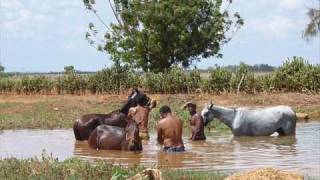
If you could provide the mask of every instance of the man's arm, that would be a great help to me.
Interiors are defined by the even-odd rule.
[[[193,117],[190,118],[190,123],[191,131],[192,133],[190,138],[189,139],[189,140],[193,140],[193,138],[195,134],[195,125]]]
[[[192,121],[194,122],[194,126],[192,130],[193,132],[192,140],[195,140],[196,136],[200,131],[201,130],[202,122],[201,123],[202,119],[197,115],[192,117]]]
[[[158,143],[162,145],[163,143],[163,137],[162,130],[160,124],[158,124],[157,127],[157,139]]]
[[[128,119],[132,120],[132,119],[136,112],[136,108],[130,108],[127,116]]]

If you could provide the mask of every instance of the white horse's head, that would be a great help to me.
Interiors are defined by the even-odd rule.
[[[211,101],[209,104],[205,106],[201,112],[201,115],[203,119],[205,127],[206,126],[207,126],[209,122],[210,122],[214,119],[214,115],[212,111],[212,109],[214,105]]]

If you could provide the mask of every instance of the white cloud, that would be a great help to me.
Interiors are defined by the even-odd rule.
[[[32,38],[32,35],[34,35],[36,39],[40,39],[44,40],[50,37],[49,33],[54,34],[60,31],[52,31],[52,29],[60,30],[62,24],[68,24],[69,20],[73,16],[78,13],[78,10],[83,11],[78,7],[82,6],[81,1],[75,0],[70,0],[66,1],[62,0],[55,1],[49,0],[30,0],[26,1],[18,0],[1,0],[1,13],[2,18],[1,23],[1,32],[5,33],[7,36],[15,38]],[[32,31],[34,33],[29,33]]]
[[[14,8],[21,7],[22,5],[22,3],[20,1],[16,0],[2,0],[1,7],[6,8]]]
[[[289,10],[294,10],[302,7],[303,3],[303,1],[301,0],[279,0],[278,3],[279,1],[279,5],[280,9]]]
[[[299,26],[299,23],[298,23],[292,19],[289,18],[284,16],[273,16],[269,18],[263,18],[248,20],[247,25],[248,23],[247,28],[263,34],[264,35],[271,38],[285,38],[289,37],[292,32],[296,30]]]

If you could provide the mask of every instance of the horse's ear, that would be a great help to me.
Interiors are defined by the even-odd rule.
[[[210,105],[209,109],[212,109],[213,105],[213,103],[210,103]]]
[[[139,93],[139,90],[136,88],[134,88],[134,91],[137,93]]]

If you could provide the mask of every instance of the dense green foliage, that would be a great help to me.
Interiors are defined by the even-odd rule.
[[[146,1],[122,0],[114,0],[109,2],[118,23],[105,24],[106,32],[103,45],[98,45],[97,49],[109,53],[114,61],[132,65],[146,72],[150,71],[155,72],[163,72],[168,69],[173,65],[179,64],[186,68],[193,62],[199,60],[200,57],[205,58],[213,56],[221,57],[220,47],[228,42],[231,36],[230,34],[238,29],[243,25],[243,21],[237,12],[232,15],[228,13],[227,9],[221,9],[223,0],[208,0],[186,1],[173,0],[159,1],[154,0]],[[89,23],[89,31],[85,34],[91,45],[96,44],[97,30],[93,23]],[[95,6],[95,0],[83,0],[87,9],[98,15]],[[229,0],[226,2],[230,3],[233,1]]]
[[[0,179],[10,179],[14,180],[27,179],[63,179],[67,180],[84,179],[102,179],[123,180],[133,176],[139,172],[140,172],[144,169],[141,167],[135,167],[127,168],[119,166],[114,166],[105,161],[101,160],[96,161],[93,163],[75,158],[68,159],[64,161],[59,161],[56,159],[42,155],[44,156],[40,159],[35,158],[23,160],[19,160],[15,158],[12,158],[0,160]],[[164,170],[162,173],[164,179],[188,179],[201,180],[205,179],[216,180],[223,180],[226,176],[225,174],[214,172],[204,172],[184,171],[178,170],[172,171],[168,171]]]
[[[121,67],[117,66],[105,69],[96,73],[88,75],[77,74],[76,71],[67,72],[63,75],[55,76],[32,76],[4,77],[0,78],[0,93],[33,94],[84,94],[89,92],[93,94],[116,93],[121,93],[126,92],[133,87],[143,88],[150,93],[195,93],[199,92],[217,94],[228,92],[241,92],[250,93],[279,91],[290,92],[320,92],[320,66],[310,64],[302,58],[298,57],[294,57],[284,62],[279,68],[271,73],[263,75],[255,75],[250,69],[248,65],[241,63],[234,72],[217,66],[208,72],[209,77],[203,77],[198,69],[187,71],[180,68],[174,67],[164,72],[156,73],[150,72],[146,73],[134,72],[127,66]]]

